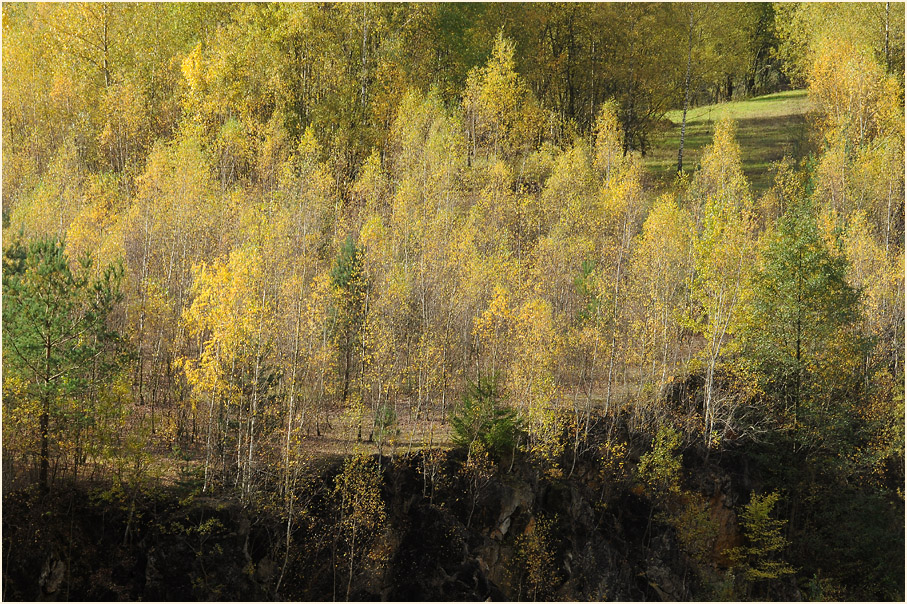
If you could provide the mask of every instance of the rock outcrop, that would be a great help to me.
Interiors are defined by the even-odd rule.
[[[280,508],[261,503],[245,504],[228,497],[185,497],[185,493],[165,492],[139,498],[129,534],[123,539],[127,518],[124,507],[84,490],[60,491],[39,506],[31,493],[7,494],[4,503],[4,549],[17,552],[4,566],[7,599],[178,600],[194,599],[245,600],[329,600],[346,596],[361,600],[524,600],[532,587],[539,598],[577,600],[685,600],[703,594],[698,568],[684,552],[672,527],[661,521],[647,498],[629,487],[609,489],[611,499],[602,501],[601,475],[589,462],[581,460],[570,478],[550,478],[530,463],[518,460],[508,472],[505,464],[477,494],[474,513],[467,527],[470,510],[460,453],[449,452],[433,497],[427,497],[419,454],[383,461],[383,498],[387,520],[350,571],[335,526],[338,518],[330,495],[339,464],[328,464],[314,483],[303,512],[291,522],[290,551],[285,548],[287,525]],[[740,543],[729,480],[718,474],[703,482],[710,516],[719,530],[714,547],[714,570],[728,564],[723,551]],[[531,582],[532,555],[550,561],[543,588]],[[543,535],[534,534],[542,520],[551,529]]]

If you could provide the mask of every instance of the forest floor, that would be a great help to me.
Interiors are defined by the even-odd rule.
[[[756,195],[770,187],[772,180],[771,165],[787,155],[797,160],[807,153],[808,145],[807,113],[809,106],[806,90],[792,90],[744,100],[696,107],[688,110],[684,149],[684,170],[689,173],[698,167],[704,148],[711,144],[716,122],[724,117],[731,117],[737,123],[737,140],[740,145],[744,172]],[[681,132],[682,110],[674,110],[666,114],[666,128],[653,142],[653,148],[647,155],[644,162],[659,188],[667,187],[674,178]]]
[[[342,406],[333,406],[318,415],[317,422],[311,418],[298,436],[297,449],[309,463],[320,467],[356,454],[392,456],[427,449],[449,449],[454,447],[453,432],[450,422],[450,411],[461,402],[457,398],[443,406],[436,401],[425,403],[416,418],[406,401],[400,401],[396,413],[396,424],[380,438],[376,431],[371,410],[365,409],[360,421],[348,416]],[[203,437],[193,446],[184,449],[177,445],[172,427],[175,421],[176,409],[166,409],[158,421],[163,424],[150,450],[152,454],[150,473],[163,483],[168,485],[197,483],[203,474],[206,455]],[[643,378],[631,371],[616,380],[613,387],[614,405],[620,406],[639,395],[638,385]],[[605,391],[593,392],[591,404],[593,408],[602,408],[605,403]],[[269,448],[279,456],[284,441],[269,441],[258,445]],[[559,411],[568,411],[573,408],[569,397],[558,405]],[[587,404],[581,400],[580,405]]]
[[[336,462],[354,454],[391,456],[426,449],[449,449],[454,445],[447,413],[442,413],[440,409],[427,405],[417,419],[402,410],[394,427],[379,440],[373,422],[371,413],[366,413],[359,424],[348,417],[339,409],[332,409],[319,417],[317,430],[313,421],[299,433],[296,446],[306,463],[319,467]],[[146,471],[164,485],[200,486],[206,457],[203,438],[189,448],[181,448],[174,439],[172,430],[162,429],[149,450],[151,454]],[[284,442],[270,441],[258,444],[270,449],[279,457]],[[164,424],[174,421],[171,416],[174,410],[165,410]]]

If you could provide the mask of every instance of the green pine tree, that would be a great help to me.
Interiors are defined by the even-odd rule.
[[[98,279],[92,279],[92,260],[84,256],[73,270],[65,253],[63,243],[55,239],[33,241],[27,245],[16,241],[5,251],[3,261],[3,326],[5,379],[14,375],[27,384],[24,396],[38,403],[39,425],[39,485],[45,489],[50,487],[48,471],[54,433],[65,429],[65,418],[57,414],[57,404],[62,396],[78,397],[105,380],[117,366],[120,359],[117,353],[119,335],[108,326],[108,318],[120,296],[120,283],[124,270],[118,265],[107,267]],[[4,405],[18,405],[25,401],[4,401]]]
[[[335,292],[333,314],[334,338],[341,361],[340,369],[342,382],[342,391],[341,400],[346,400],[348,396],[354,356],[357,346],[360,342],[361,331],[367,310],[366,306],[367,282],[364,270],[362,249],[357,244],[351,234],[345,241],[340,250],[330,274],[331,282]]]
[[[845,399],[859,383],[860,351],[866,343],[853,328],[858,318],[860,293],[846,282],[846,259],[830,248],[821,236],[813,203],[808,200],[794,205],[781,217],[763,253],[762,264],[754,279],[752,295],[743,330],[746,354],[754,364],[761,388],[774,404],[776,416],[796,434],[801,424],[829,427],[845,418],[835,411],[833,403]]]

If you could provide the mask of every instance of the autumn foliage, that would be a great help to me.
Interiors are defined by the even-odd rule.
[[[841,484],[902,500],[904,434],[904,151],[903,6],[700,6],[701,18],[671,5],[494,6],[297,4],[189,5],[104,3],[3,6],[3,487],[116,475],[134,485],[156,472],[174,474],[175,458],[192,464],[201,492],[235,492],[245,503],[274,487],[286,494],[308,455],[458,446],[466,448],[473,508],[489,475],[524,455],[554,479],[570,475],[577,459],[617,445],[588,440],[593,424],[619,428],[655,448],[636,461],[643,490],[674,521],[689,527],[706,517],[698,499],[684,498],[676,449],[694,446],[706,460],[743,446],[758,450],[774,494],[754,495],[743,516],[748,542],[738,554],[749,597],[763,580],[790,575],[776,513],[809,510],[790,519],[790,535],[824,523],[817,502]],[[686,98],[701,102],[781,88],[792,81],[809,87],[812,146],[774,167],[774,186],[759,194],[747,182],[733,121],[719,121],[699,166],[656,191],[643,162],[668,110]],[[350,457],[334,490],[342,527],[334,545],[347,590],[381,534],[380,474],[365,457]],[[553,518],[522,539],[520,581],[534,598],[549,594]],[[700,548],[708,527],[686,540]],[[688,54],[700,71],[683,74]],[[618,480],[630,480],[622,455]]]

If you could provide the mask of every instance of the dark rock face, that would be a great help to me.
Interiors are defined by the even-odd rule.
[[[503,596],[487,579],[477,559],[470,555],[469,536],[461,524],[448,512],[434,506],[418,505],[411,510],[409,518],[392,561],[392,584],[387,599],[405,601],[484,599],[499,599]]]
[[[321,600],[344,599],[348,586],[351,599],[412,601],[453,600],[473,601],[531,599],[526,548],[542,521],[551,527],[543,544],[550,561],[542,594],[547,599],[590,600],[684,600],[697,595],[697,573],[678,543],[675,532],[655,518],[648,499],[627,490],[607,501],[600,500],[601,485],[593,468],[578,466],[571,479],[551,479],[523,461],[508,473],[504,467],[477,494],[474,514],[467,528],[470,506],[465,500],[468,489],[457,469],[463,464],[455,451],[446,458],[445,480],[431,496],[423,478],[421,455],[385,460],[383,494],[388,519],[350,573],[337,537],[336,512],[329,494],[337,467],[326,469],[311,493],[305,513],[294,520],[289,552],[286,548],[286,518],[280,516],[281,507],[262,502],[244,505],[225,497],[180,498],[180,494],[164,492],[138,499],[130,531],[125,508],[81,489],[58,493],[43,501],[28,493],[11,493],[4,497],[4,552],[15,552],[4,564],[5,599],[76,600]],[[720,485],[712,495],[728,540],[737,527]]]

